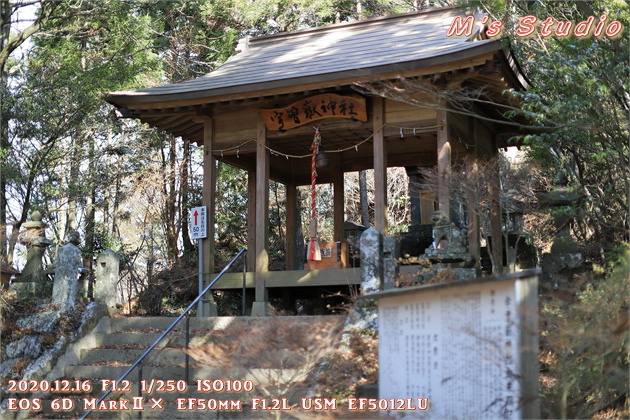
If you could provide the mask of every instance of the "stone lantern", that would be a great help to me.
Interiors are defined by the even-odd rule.
[[[550,209],[553,215],[556,232],[550,253],[543,254],[542,269],[545,277],[557,284],[566,279],[581,268],[583,263],[583,256],[578,252],[577,245],[571,236],[570,231],[575,215],[575,205],[582,199],[583,195],[568,186],[568,178],[564,172],[558,172],[554,179],[554,186],[550,192],[539,196],[539,201],[541,205]]]
[[[16,277],[10,289],[17,288],[34,292],[41,287],[44,280],[43,257],[47,248],[53,243],[45,235],[46,224],[42,222],[42,214],[38,211],[34,211],[31,215],[31,221],[23,223],[25,230],[20,233],[18,237],[19,242],[27,247],[27,262],[20,276]]]

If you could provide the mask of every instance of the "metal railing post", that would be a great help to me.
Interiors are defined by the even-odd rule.
[[[246,278],[247,260],[246,255],[243,260],[243,275],[242,296],[242,316],[246,316],[246,305],[247,307],[246,300]]]
[[[138,366],[138,397],[142,397],[142,376],[143,371],[142,362],[140,362]],[[138,419],[142,419],[142,411],[144,410],[139,410],[138,413]]]
[[[190,314],[188,313],[186,317],[186,327],[185,346],[186,350],[189,350],[190,336]],[[188,353],[188,351],[186,351],[185,362],[185,378],[186,384],[190,384],[189,379],[189,361],[190,357]]]

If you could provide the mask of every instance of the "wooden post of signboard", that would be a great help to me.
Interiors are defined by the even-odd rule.
[[[297,228],[298,224],[297,203],[297,189],[296,185],[286,184],[286,236],[285,240],[286,242],[286,270],[297,270]]]
[[[374,228],[384,236],[387,234],[387,153],[384,135],[383,125],[385,120],[384,101],[382,97],[374,96],[372,106],[373,114],[373,128],[374,132],[373,141],[374,167],[375,210],[374,223]]]
[[[256,163],[256,215],[255,238],[256,246],[255,277],[255,301],[252,308],[252,316],[265,316],[269,314],[267,301],[268,301],[267,291],[265,283],[265,277],[268,270],[268,232],[269,188],[269,152],[266,147],[267,143],[265,124],[263,118],[259,114],[257,128]]]
[[[522,419],[540,419],[539,376],[539,331],[538,308],[538,275],[534,276],[522,277],[515,283],[518,309],[520,317],[520,358],[522,407]]]

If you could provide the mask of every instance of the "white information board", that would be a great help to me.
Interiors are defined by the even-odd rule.
[[[523,279],[515,276],[398,290],[378,293],[379,327],[379,395],[381,399],[429,398],[429,410],[407,413],[413,418],[484,419],[516,419],[535,416],[537,401],[532,405],[532,398],[537,399],[537,288],[537,277],[529,275]],[[523,370],[524,362],[535,365]]]
[[[202,206],[190,209],[190,235],[191,239],[202,239],[207,237],[207,206]]]

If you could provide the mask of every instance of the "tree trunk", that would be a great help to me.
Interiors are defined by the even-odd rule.
[[[8,139],[8,111],[7,107],[8,89],[8,74],[5,65],[0,65],[0,169],[3,173],[10,145]],[[7,217],[6,176],[0,176],[0,260],[5,260],[10,263],[12,256],[8,254],[7,239]],[[7,1],[0,1],[0,51],[4,49],[9,38],[11,26],[11,12],[12,4]]]
[[[370,226],[369,211],[368,197],[367,184],[367,175],[365,170],[359,172],[359,182],[360,200],[361,222],[362,225],[367,227]]]
[[[182,232],[184,252],[192,254],[196,248],[195,247],[190,238],[189,225],[188,223],[189,219],[189,185],[190,145],[190,141],[185,138],[183,145],[183,155],[181,173],[181,197],[180,201],[182,208]]]
[[[89,176],[92,187],[90,192],[86,198],[85,219],[85,232],[83,266],[88,270],[87,279],[87,299],[92,301],[93,295],[94,274],[93,270],[95,227],[95,211],[96,191],[93,172],[94,150],[94,140],[89,138],[89,153],[88,158],[90,162],[89,166],[90,170]]]
[[[169,176],[168,209],[168,218],[167,222],[168,226],[168,234],[169,252],[174,260],[177,261],[179,257],[178,246],[178,231],[176,225],[176,195],[177,197],[176,188],[176,176],[177,172],[176,155],[176,140],[174,136],[169,136],[170,145],[169,150]]]

